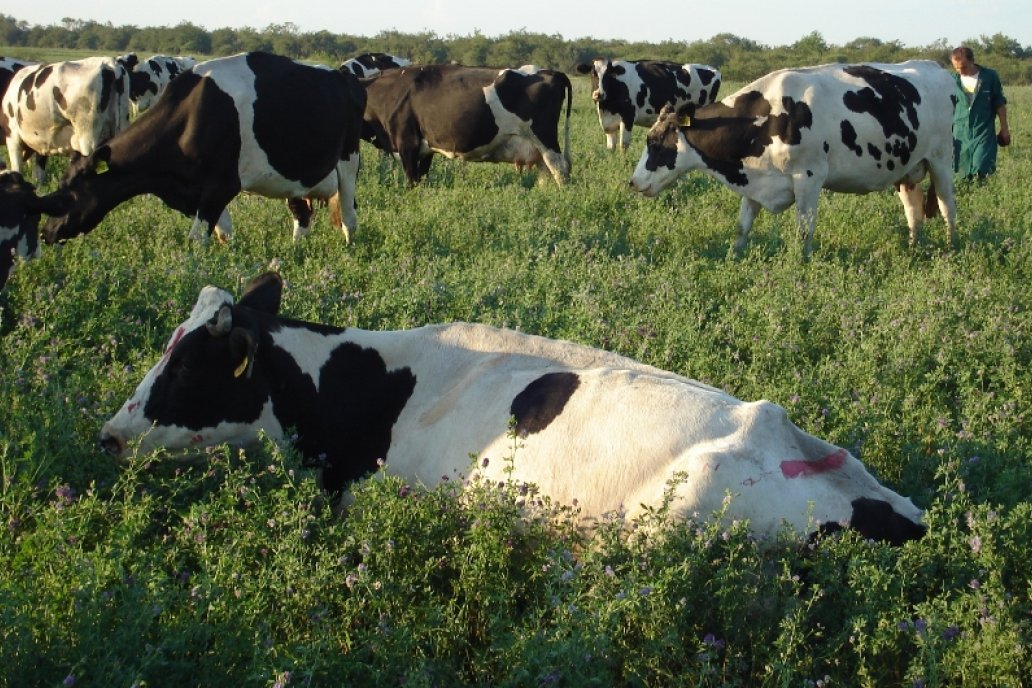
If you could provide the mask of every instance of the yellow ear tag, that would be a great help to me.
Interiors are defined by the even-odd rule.
[[[687,127],[691,126],[691,117],[686,116],[682,118],[681,118],[680,122],[681,126]]]
[[[108,171],[109,169],[108,165],[106,161],[99,161],[95,167],[95,171],[99,174],[103,173]]]
[[[245,356],[241,363],[239,365],[234,371],[234,377],[239,378],[246,371],[249,364],[249,357]]]

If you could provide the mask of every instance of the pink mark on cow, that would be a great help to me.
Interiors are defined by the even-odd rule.
[[[195,434],[191,439],[192,443],[197,444],[202,443],[204,440],[203,435],[199,434]]]
[[[813,461],[797,460],[782,461],[780,465],[781,471],[786,478],[792,479],[801,476],[812,476],[841,468],[845,462],[847,453],[845,449],[840,449],[834,453]]]
[[[127,412],[130,413],[134,412],[140,406],[140,402],[131,402],[127,407]]]
[[[167,358],[178,343],[185,333],[185,329],[183,327],[179,327],[176,332],[171,342],[167,348],[164,353],[163,358]]]

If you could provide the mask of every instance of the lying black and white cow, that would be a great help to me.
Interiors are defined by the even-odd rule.
[[[599,121],[606,136],[606,145],[609,150],[615,150],[618,141],[621,150],[626,150],[631,142],[633,126],[651,126],[664,106],[668,105],[680,114],[686,113],[688,106],[701,106],[715,101],[721,84],[721,74],[715,67],[699,64],[682,64],[660,61],[627,61],[598,58],[590,64],[583,63],[576,66],[577,73],[590,75],[592,84],[592,98],[596,104]]]
[[[339,69],[348,71],[358,78],[371,78],[388,69],[395,69],[411,65],[411,60],[381,52],[372,52],[358,55],[341,63]]]
[[[917,243],[926,214],[933,210],[936,193],[938,208],[946,221],[950,243],[955,241],[956,210],[952,173],[952,117],[954,97],[949,74],[933,61],[911,61],[900,64],[831,65],[775,71],[716,103],[695,110],[686,123],[674,112],[665,111],[649,132],[646,146],[630,182],[632,189],[653,197],[687,171],[701,170],[742,196],[735,249],[742,250],[760,207],[778,213],[794,204],[805,253],[810,251],[821,188],[847,193],[864,193],[896,186],[903,203],[912,243]],[[919,183],[927,173],[931,179],[927,206]]]
[[[175,77],[196,65],[197,61],[193,57],[160,55],[155,55],[139,63],[130,72],[130,97],[132,106],[137,113],[141,113],[149,108]]]
[[[115,59],[106,57],[93,57],[80,60],[38,65],[19,70],[12,78],[0,104],[0,126],[3,130],[12,170],[23,173],[27,150],[41,156],[56,154],[89,155],[103,142],[127,126],[129,121],[129,78],[127,69]]]
[[[110,454],[125,455],[137,441],[140,451],[254,443],[262,430],[274,439],[296,431],[296,445],[304,456],[323,465],[323,486],[333,492],[376,470],[378,458],[406,480],[430,485],[477,470],[491,479],[533,483],[559,504],[577,504],[586,520],[622,510],[629,519],[662,502],[667,485],[676,480],[672,510],[675,515],[708,514],[720,509],[728,492],[734,495],[727,516],[749,520],[756,533],[773,536],[785,521],[799,531],[850,524],[867,537],[899,542],[922,536],[921,513],[909,500],[880,485],[849,452],[809,435],[790,422],[783,408],[769,402],[745,403],[707,385],[601,350],[478,324],[457,323],[400,331],[370,331],[301,322],[278,316],[282,281],[269,272],[253,281],[235,306],[231,294],[215,287],[203,288],[189,318],[175,330],[161,358],[101,433],[100,443]],[[514,455],[510,418],[518,439]]]
[[[132,125],[72,167],[56,193],[71,196],[73,209],[65,216],[48,220],[42,232],[48,244],[89,232],[116,206],[136,196],[151,192],[171,207],[195,218],[191,236],[202,240],[201,224],[228,240],[232,227],[226,206],[242,189],[273,198],[300,200],[307,197],[330,200],[334,208],[334,223],[342,229],[347,240],[358,225],[354,197],[359,158],[359,144],[365,93],[355,77],[333,69],[303,65],[281,56],[254,52],[204,62],[174,79],[156,104],[134,121]],[[295,220],[294,239],[308,232],[307,216]],[[290,204],[293,211],[304,203]]]
[[[58,214],[66,209],[63,202],[59,199],[45,197],[41,198],[35,194],[33,185],[24,179],[20,172],[0,171],[0,291],[5,286],[17,258],[30,259],[39,256],[39,223],[41,213]]]
[[[368,96],[363,137],[399,157],[409,183],[416,184],[428,173],[434,152],[466,161],[511,162],[521,167],[545,166],[558,184],[566,183],[570,174],[569,135],[572,88],[568,77],[562,72],[546,70],[531,74],[511,69],[477,68],[458,65],[425,65],[386,71],[375,78],[363,82]],[[565,141],[562,149],[559,144],[558,127],[564,101],[566,105]]]

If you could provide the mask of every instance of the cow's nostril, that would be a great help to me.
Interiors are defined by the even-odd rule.
[[[120,437],[106,432],[102,432],[98,444],[101,449],[110,455],[114,456],[118,456],[125,450],[125,443]]]

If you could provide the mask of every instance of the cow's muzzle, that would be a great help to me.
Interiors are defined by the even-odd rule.
[[[121,456],[126,450],[127,444],[125,440],[117,435],[104,430],[102,430],[98,443],[99,447],[110,456],[117,457]]]

